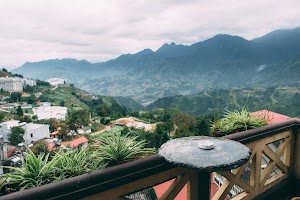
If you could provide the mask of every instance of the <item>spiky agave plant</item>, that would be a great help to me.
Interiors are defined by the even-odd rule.
[[[22,159],[22,168],[12,167],[5,167],[11,169],[13,172],[1,175],[1,183],[0,188],[4,187],[12,191],[18,190],[22,190],[35,187],[59,180],[63,179],[64,177],[56,175],[56,164],[58,159],[54,157],[51,161],[49,158],[49,154],[45,154],[43,153],[37,156],[28,148],[26,154]]]
[[[224,118],[217,120],[211,124],[211,133],[213,134],[217,132],[221,132],[225,134],[228,134],[240,131],[242,131],[255,128],[266,125],[267,123],[266,119],[258,116],[254,116],[249,113],[244,107],[241,112],[236,110],[232,111],[226,111],[224,117]]]
[[[235,130],[238,131],[242,131],[259,127],[267,124],[267,122],[265,118],[260,118],[262,117],[251,115],[244,107],[240,112],[236,110],[232,112],[228,111],[227,112],[225,115],[226,120],[227,118],[227,122],[229,125],[230,123],[233,130],[229,131],[231,132]]]
[[[43,185],[79,175],[100,169],[105,167],[102,161],[95,156],[85,148],[71,152],[60,151],[54,156],[50,159],[50,155],[42,153],[37,156],[28,148],[25,157],[22,158],[22,168],[13,167],[9,167],[13,172],[1,175],[0,188],[5,188],[9,192],[31,188]]]
[[[137,141],[137,137],[130,137],[128,134],[124,136],[119,136],[113,135],[105,137],[101,137],[97,139],[99,143],[98,149],[97,147],[96,152],[96,153],[100,159],[109,166],[115,165],[129,160],[132,160],[145,155],[155,154],[155,149],[153,148],[144,148],[145,144],[146,144],[145,141]]]
[[[67,178],[72,177],[86,173],[88,173],[96,170],[105,168],[105,164],[99,157],[95,156],[94,152],[91,151],[87,148],[80,148],[82,149],[77,149],[73,151],[61,151],[59,152],[54,156],[58,158],[58,162],[56,164],[57,169],[58,167],[57,173],[59,174],[63,174]]]

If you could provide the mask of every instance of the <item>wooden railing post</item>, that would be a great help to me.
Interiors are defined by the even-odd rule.
[[[211,187],[210,173],[206,172],[198,172],[194,170],[190,173],[191,175],[190,179],[188,183],[187,199],[190,200],[210,200],[210,185]]]
[[[299,130],[300,128],[294,130],[294,142],[292,156],[293,154],[292,163],[292,172],[293,178],[299,182],[300,182],[300,132]]]
[[[210,200],[210,190],[211,186],[210,179],[210,173],[206,172],[201,172],[199,173],[198,174],[198,184],[199,182],[198,187],[198,192],[201,198],[198,198],[198,200]]]

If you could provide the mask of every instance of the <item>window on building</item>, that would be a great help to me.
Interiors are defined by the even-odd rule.
[[[31,133],[30,135],[32,139],[33,135],[33,134]]]

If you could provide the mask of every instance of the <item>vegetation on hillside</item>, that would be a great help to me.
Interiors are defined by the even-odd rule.
[[[300,108],[300,103],[299,99],[300,95],[300,87],[279,86],[277,87],[271,87],[266,89],[258,88],[232,89],[212,89],[203,91],[193,95],[166,97],[156,101],[147,107],[148,109],[163,108],[176,108],[184,112],[186,112],[196,116],[203,115],[220,115],[227,110],[240,110],[245,107],[250,111],[254,111],[266,109],[293,117],[297,117],[300,116],[300,109],[294,109],[296,108]]]

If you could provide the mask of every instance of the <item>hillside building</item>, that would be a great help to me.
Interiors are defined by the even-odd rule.
[[[45,81],[47,82],[52,86],[56,86],[60,85],[65,84],[65,79],[61,78],[50,78]]]
[[[0,88],[4,90],[4,91],[13,92],[19,92],[23,91],[23,79],[18,77],[1,77],[0,80]]]
[[[12,127],[18,126],[22,127],[25,131],[23,138],[24,138],[24,142],[26,145],[36,141],[40,140],[44,138],[50,138],[49,125],[39,124],[37,124],[22,122],[21,124],[19,120],[10,120],[12,121],[7,121],[0,124],[0,135],[2,135],[4,140],[4,142],[9,142],[7,136],[10,132]]]
[[[29,85],[27,86],[36,86],[36,80],[31,79],[27,78],[23,78],[23,85],[25,86]]]
[[[25,132],[24,136],[25,144],[29,144],[42,139],[44,138],[48,138],[50,137],[49,126],[50,125],[38,124],[29,123],[24,126]]]
[[[32,79],[24,78],[15,77],[11,77],[5,76],[7,77],[0,77],[0,88],[4,90],[4,91],[13,92],[22,92],[24,87],[29,86],[34,86],[36,85],[36,81]]]
[[[43,104],[42,106],[38,107],[32,109],[35,116],[36,115],[38,119],[39,120],[44,119],[48,119],[53,118],[59,120],[64,120],[66,119],[67,111],[67,107],[56,106],[52,106],[48,104]]]

